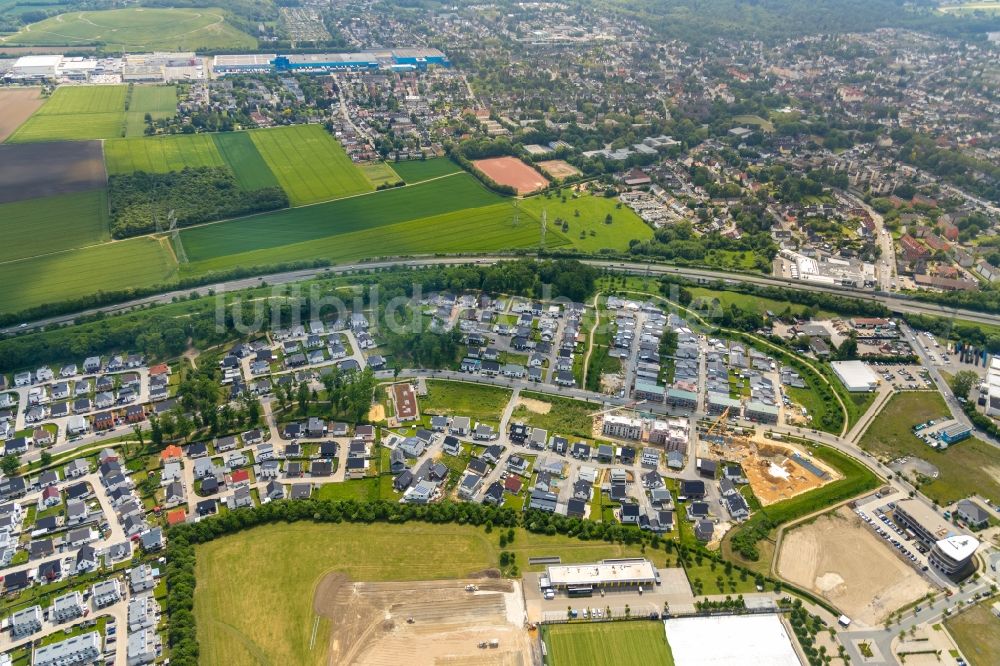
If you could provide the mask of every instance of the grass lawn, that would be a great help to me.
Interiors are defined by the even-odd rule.
[[[113,291],[168,282],[176,276],[176,263],[163,245],[155,239],[146,237],[80,249],[71,250],[29,259],[0,264],[0,284],[8,285],[0,294],[0,311],[12,312],[43,304],[79,297],[101,290]],[[32,279],[26,280],[24,275],[31,275]]]
[[[293,523],[261,527],[227,537],[197,547],[195,610],[202,664],[326,664],[326,621],[321,622],[315,649],[308,650],[314,621],[312,590],[326,572],[341,571],[358,581],[425,580],[460,577],[499,565],[498,533],[489,534],[473,526],[439,525],[412,522],[403,525],[389,524],[370,525]],[[567,537],[532,535],[517,529],[515,540],[505,549],[515,551],[518,562],[525,570],[528,556],[561,555],[564,561],[586,562],[607,557],[638,556],[640,550],[613,544],[581,541]],[[294,566],[270,566],[277,562],[287,562],[294,552]],[[408,543],[421,543],[419,548],[400,547]]]
[[[385,184],[392,185],[402,180],[398,174],[385,162],[376,162],[367,164],[360,164],[356,166],[374,187]]]
[[[774,132],[775,128],[772,122],[756,115],[742,115],[733,117],[733,121],[745,125],[752,125],[758,127],[768,133]]]
[[[577,199],[567,194],[565,203],[557,196],[548,197],[541,195],[526,199],[521,202],[521,209],[540,222],[543,209],[547,214],[549,231],[563,228],[557,219],[567,222],[569,229],[562,232],[571,242],[573,247],[588,252],[595,252],[605,248],[627,250],[629,240],[634,238],[644,240],[652,237],[653,231],[632,210],[623,205],[618,209],[618,199],[581,193]],[[605,220],[609,213],[612,217],[612,224],[606,224]]]
[[[325,483],[319,487],[314,496],[319,499],[346,500],[350,499],[362,502],[374,501],[379,498],[379,485],[377,476],[368,478],[332,483]]]
[[[272,187],[280,187],[279,182],[257,149],[249,133],[245,132],[226,132],[211,135],[214,141],[219,153],[224,161],[233,170],[240,185],[244,189],[249,191]]]
[[[427,380],[428,396],[419,398],[419,406],[421,414],[429,414],[459,416],[468,416],[474,421],[499,422],[502,413],[513,391],[494,386],[442,380]]]
[[[299,125],[250,131],[251,137],[261,155],[287,193],[293,205],[300,205],[319,202],[372,191],[374,188],[346,154],[340,144],[319,125]]]
[[[516,408],[512,416],[513,421],[523,421],[535,427],[539,427],[548,430],[550,435],[555,434],[588,438],[592,437],[592,428],[593,418],[589,415],[600,410],[600,405],[561,397],[522,391],[521,397],[548,403],[552,406],[548,413],[542,414],[532,411],[522,405]]]
[[[684,567],[689,581],[694,589],[695,581],[700,580],[701,587],[699,596],[725,594],[733,595],[756,592],[755,580],[747,575],[745,580],[741,579],[741,573],[735,569],[727,576],[724,563],[712,562],[709,558],[704,558],[701,565],[696,564],[696,560]],[[685,520],[682,516],[681,523]]]
[[[107,200],[105,189],[27,200],[0,205],[0,233],[5,241],[0,251],[0,261],[19,259],[45,252],[52,252],[101,242],[109,239]],[[38,246],[40,235],[46,239],[43,247]],[[8,284],[8,289],[17,287]]]
[[[218,150],[212,136],[208,134],[152,136],[151,137],[137,137],[111,140],[105,142],[105,159],[109,175],[128,174],[138,171],[150,173],[163,173],[182,170],[186,167],[225,167],[225,162]]]
[[[177,9],[128,8],[118,10],[74,12],[58,15],[33,24],[4,40],[6,44],[67,46],[100,44],[104,50],[111,52],[120,51],[142,52],[156,50],[179,51],[203,51],[213,49],[252,49],[257,47],[256,39],[226,23],[224,10],[216,8]]]
[[[979,493],[993,501],[1000,502],[1000,451],[990,445],[975,438],[967,439],[943,451],[932,449],[912,433],[912,427],[927,420],[945,417],[949,413],[942,397],[937,392],[908,392],[895,395],[874,420],[860,441],[860,447],[884,459],[893,459],[903,456],[916,456],[936,466],[939,472],[938,477],[920,485],[920,490],[930,498],[943,505],[974,493]]]
[[[429,179],[463,171],[459,165],[448,158],[436,158],[432,159],[395,162],[391,165],[395,173],[408,184],[414,184]]]
[[[1000,663],[1000,632],[997,627],[1000,622],[990,609],[993,599],[989,599],[945,621],[945,625],[966,658],[971,662],[972,666],[983,666]]]
[[[543,629],[543,637],[545,641],[551,666],[631,666],[637,664],[655,664],[659,666],[672,666],[674,662],[666,637],[663,623],[651,621],[647,622],[629,622],[568,624],[547,626]]]

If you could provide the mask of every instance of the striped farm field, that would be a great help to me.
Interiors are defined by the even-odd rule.
[[[462,168],[449,158],[431,158],[433,159],[403,161],[391,164],[394,171],[408,184],[413,184],[433,178],[459,172]]]
[[[126,136],[144,136],[146,127],[145,117],[148,113],[155,120],[173,117],[177,111],[177,91],[175,86],[163,86],[142,85],[133,87],[129,108],[126,114]]]
[[[188,257],[192,262],[308,241],[428,217],[501,203],[505,199],[483,187],[472,175],[460,174],[415,186],[398,188],[302,208],[284,210],[185,230],[181,234]]]
[[[7,141],[13,143],[39,141],[105,139],[123,136],[124,131],[126,86],[118,85],[100,86],[60,86],[52,95]]]
[[[181,237],[190,263],[184,267],[185,273],[197,274],[241,266],[267,265],[284,262],[322,258],[343,262],[373,257],[436,253],[483,252],[515,248],[537,247],[540,240],[540,225],[532,220],[522,220],[516,227],[513,223],[514,209],[508,202],[474,209],[469,209],[333,235],[322,238],[237,254],[219,255],[220,246],[200,232],[212,230],[211,226],[182,232]],[[570,241],[551,230],[545,239],[548,248],[565,245]]]
[[[215,145],[223,159],[233,170],[240,185],[244,189],[250,191],[264,188],[281,186],[258,151],[248,132],[226,132],[213,135]]]
[[[153,137],[134,137],[105,141],[105,157],[108,173],[112,175],[144,171],[148,173],[162,173],[181,170],[186,167],[212,167],[225,166],[225,162],[219,153],[212,135],[204,134],[181,134]]]
[[[8,261],[102,242],[109,239],[108,205],[105,189],[98,189],[89,191],[20,201],[0,205],[0,235],[5,240],[0,249],[0,261]]]
[[[251,131],[250,135],[259,152],[295,206],[325,201],[372,191],[374,187],[353,163],[338,142],[319,125],[298,125]]]
[[[390,166],[384,162],[376,162],[372,163],[356,165],[373,186],[377,187],[384,184],[393,185],[402,180]]]
[[[153,238],[146,237],[111,243],[0,264],[0,283],[8,286],[0,292],[0,312],[12,312],[47,303],[53,303],[92,294],[100,290],[113,291],[170,282],[176,275],[176,262],[163,244]]]
[[[663,623],[654,621],[646,622],[635,621],[591,624],[567,624],[546,626],[543,634],[551,666],[632,666],[636,664],[655,664],[659,666],[673,666],[674,662],[666,637]]]

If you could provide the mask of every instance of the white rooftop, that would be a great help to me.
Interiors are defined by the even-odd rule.
[[[737,664],[741,666],[801,666],[790,639],[778,616],[769,615],[676,618],[664,621],[666,635],[676,666],[731,666]]]
[[[63,55],[31,55],[18,58],[14,65],[14,69],[25,67],[54,67],[60,64],[63,59]]]
[[[873,386],[878,384],[878,376],[870,369],[868,365],[861,361],[833,361],[830,365],[838,376],[849,389],[861,387]]]
[[[970,536],[960,535],[945,538],[936,542],[936,547],[946,556],[957,562],[961,562],[972,556],[980,545],[980,541]]]
[[[593,564],[565,565],[554,565],[547,568],[548,575],[553,586],[578,585],[625,584],[634,584],[655,580],[655,569],[650,561],[643,559],[624,559],[622,560],[607,560]]]

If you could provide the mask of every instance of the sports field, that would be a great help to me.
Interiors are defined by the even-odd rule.
[[[102,189],[85,192],[0,204],[0,236],[5,240],[0,249],[0,261],[8,261],[102,242],[109,239],[107,193]],[[18,289],[8,283],[6,289]]]
[[[551,666],[632,666],[638,664],[655,664],[659,666],[673,666],[674,662],[667,642],[663,624],[657,621],[589,624],[570,624],[546,626],[543,632]]]
[[[280,186],[277,180],[258,151],[249,133],[245,132],[227,132],[212,135],[217,149],[222,158],[234,172],[238,182],[243,189],[250,191],[264,188]]]
[[[543,195],[523,199],[520,208],[537,220],[541,219],[542,212],[546,211],[549,231],[559,230],[572,241],[574,247],[586,252],[595,252],[607,248],[623,251],[627,249],[632,238],[643,240],[653,237],[653,230],[627,206],[619,204],[618,199],[582,193],[576,198],[566,189],[565,204],[557,193],[548,198]],[[611,224],[606,223],[607,215],[611,215]]]
[[[251,49],[257,46],[256,39],[227,23],[224,10],[216,8],[176,9],[129,8],[103,11],[72,12],[58,15],[30,25],[15,34],[0,40],[0,44],[71,46],[76,45],[100,45],[107,51],[151,51],[155,50],[200,51],[214,49]]]
[[[550,183],[547,179],[532,168],[517,158],[509,156],[505,156],[472,161],[475,167],[481,171],[498,184],[513,187],[519,195],[528,194],[545,187]]]
[[[128,174],[137,171],[144,171],[148,173],[162,173],[181,170],[186,167],[216,167],[225,166],[225,162],[219,153],[216,142],[211,134],[195,134],[187,135],[179,134],[153,137],[140,137],[116,139],[105,142],[105,158],[109,174]]]
[[[319,125],[299,125],[251,131],[251,137],[259,152],[286,192],[294,206],[320,202],[371,191],[375,188],[348,157],[338,142]]]
[[[8,138],[8,142],[102,139],[118,137],[124,133],[125,115],[124,109],[126,86],[115,85],[111,86],[60,86],[37,112],[22,125]]]
[[[46,303],[51,303],[92,294],[99,290],[112,291],[158,284],[172,280],[176,273],[176,262],[160,242],[148,237],[106,244],[79,250],[73,250],[7,263],[0,263],[0,283],[8,286],[0,292],[0,312],[11,312]]]
[[[144,136],[146,126],[145,117],[147,113],[155,120],[172,117],[177,113],[177,92],[175,86],[162,86],[138,85],[133,87],[132,95],[126,115],[126,136]]]
[[[188,230],[181,233],[190,259],[194,261],[302,242],[431,216],[501,203],[504,199],[484,188],[470,175],[458,175],[417,186],[389,190],[300,209],[285,210]],[[380,249],[374,245],[369,249],[374,252]]]
[[[308,524],[302,522],[261,527],[197,546],[195,608],[201,664],[235,666],[266,663],[307,665],[327,663],[328,621],[319,622],[314,649],[309,648],[314,625],[313,592],[324,575],[332,571],[343,572],[356,581],[428,580],[458,578],[499,565],[498,536],[470,526],[434,525],[412,522],[401,525]],[[640,556],[639,548],[601,542],[586,542],[563,536],[532,535],[518,528],[514,541],[504,549],[513,552],[524,571],[530,556],[559,555],[565,561],[584,562],[613,557]],[[287,559],[289,553],[294,553],[295,566],[271,566]],[[416,548],[400,547],[406,544],[420,544]]]
[[[431,158],[433,159],[404,161],[393,163],[391,168],[409,185],[433,178],[459,172],[463,169],[449,158]]]

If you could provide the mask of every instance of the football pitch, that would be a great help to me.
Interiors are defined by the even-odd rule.
[[[658,621],[635,621],[589,624],[569,624],[546,626],[543,634],[551,666],[632,666],[636,664],[655,664],[659,666],[673,666],[674,662],[666,637],[663,623]]]

